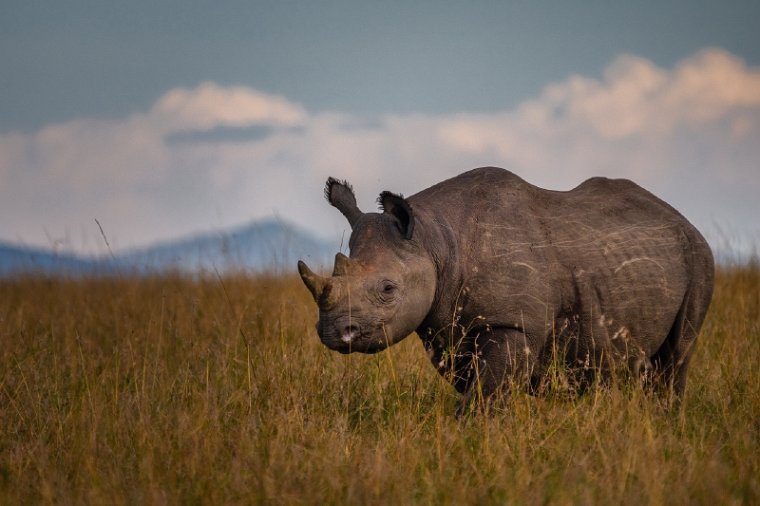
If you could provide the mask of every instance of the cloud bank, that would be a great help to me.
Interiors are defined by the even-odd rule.
[[[197,232],[222,228],[275,214],[339,241],[345,225],[340,214],[322,201],[321,188],[328,175],[350,180],[356,188],[360,206],[370,211],[380,189],[412,194],[440,180],[477,166],[492,165],[506,167],[533,183],[553,189],[568,189],[594,175],[631,178],[671,203],[717,242],[716,224],[729,236],[751,241],[760,236],[758,221],[760,182],[760,71],[721,49],[706,49],[665,70],[638,56],[622,55],[609,65],[600,80],[576,75],[549,86],[514,109],[475,114],[385,116],[371,119],[338,112],[314,114],[283,97],[266,94],[248,87],[225,87],[208,81],[193,89],[170,89],[149,110],[116,120],[83,119],[49,126],[32,133],[0,134],[0,239],[92,252],[104,250],[95,219],[99,219],[113,248],[122,249]]]

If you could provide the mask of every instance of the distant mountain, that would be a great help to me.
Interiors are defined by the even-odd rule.
[[[80,257],[70,254],[60,253],[45,249],[14,245],[9,243],[0,243],[0,279],[23,273],[33,273],[46,275],[65,274],[75,276],[98,272],[102,266],[97,260]]]
[[[318,265],[328,265],[337,249],[310,233],[282,221],[268,220],[253,223],[240,228],[227,231],[204,234],[128,252],[116,256],[116,264],[121,269],[135,269],[140,272],[161,271],[171,269],[188,272],[244,270],[261,271],[265,270],[279,272],[285,270],[294,270],[299,259]]]
[[[291,224],[274,220],[266,220],[253,223],[233,230],[202,234],[149,247],[126,251],[111,257],[87,257],[7,244],[0,244],[0,277],[8,277],[25,273],[76,276],[87,275],[146,274],[176,271],[187,273],[245,271],[260,272],[264,271],[277,272],[293,271],[299,258],[316,267],[331,265],[333,256],[338,248]]]

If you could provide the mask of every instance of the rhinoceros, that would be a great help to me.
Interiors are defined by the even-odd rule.
[[[714,267],[712,252],[700,232],[672,207],[630,180],[595,177],[566,192],[538,188],[505,169],[485,166],[448,179],[407,198],[384,190],[378,198],[381,213],[361,212],[349,183],[329,177],[325,189],[326,199],[346,217],[352,230],[349,242],[350,257],[338,252],[331,277],[316,275],[302,260],[298,263],[299,274],[319,307],[317,333],[325,346],[342,353],[377,353],[416,331],[434,367],[463,395],[456,412],[461,414],[520,384],[532,391],[544,384],[554,365],[561,364],[576,385],[588,385],[594,379],[610,380],[621,369],[677,402],[684,392],[689,361],[713,293]]]

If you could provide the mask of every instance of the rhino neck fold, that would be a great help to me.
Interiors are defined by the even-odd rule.
[[[415,231],[416,238],[420,243],[423,250],[427,253],[435,268],[436,278],[436,288],[431,310],[416,330],[419,336],[424,340],[429,328],[435,332],[451,323],[451,317],[456,307],[456,302],[452,296],[460,291],[463,284],[463,277],[461,267],[460,243],[451,225],[441,213],[433,216],[424,211],[417,211],[417,227]]]

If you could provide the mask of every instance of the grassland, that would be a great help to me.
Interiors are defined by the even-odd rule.
[[[453,418],[456,394],[432,369],[416,336],[375,356],[334,354],[321,345],[314,332],[316,308],[297,278],[235,276],[192,280],[177,277],[77,281],[33,279],[0,282],[0,504],[666,504],[760,504],[760,272],[754,266],[719,271],[714,301],[693,362],[682,412],[665,413],[658,402],[634,387],[599,388],[577,398],[515,394],[499,412],[462,420]]]

